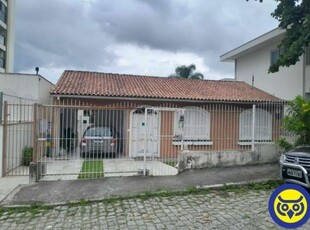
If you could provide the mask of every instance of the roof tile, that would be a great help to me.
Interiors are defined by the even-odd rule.
[[[281,99],[249,85],[244,82],[232,81],[200,80],[195,80],[175,78],[142,76],[134,75],[104,73],[66,70],[64,72],[54,88],[51,92],[51,95],[69,95],[92,96],[118,97],[143,98],[151,98],[191,100],[214,101],[228,101],[249,102],[272,101],[282,101]]]

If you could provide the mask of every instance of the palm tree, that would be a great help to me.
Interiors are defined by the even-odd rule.
[[[175,74],[171,74],[169,77],[183,78],[188,79],[204,79],[204,78],[203,74],[198,72],[194,72],[196,68],[197,67],[193,64],[192,64],[188,66],[182,65],[183,66],[178,66],[175,70]]]

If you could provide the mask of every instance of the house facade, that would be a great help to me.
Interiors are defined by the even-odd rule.
[[[54,105],[60,109],[53,114],[58,114],[53,122],[54,131],[52,135],[58,140],[64,137],[69,129],[77,139],[77,143],[80,143],[86,126],[92,125],[97,126],[111,126],[116,129],[122,147],[120,151],[122,156],[134,158],[142,156],[164,158],[177,158],[180,150],[203,151],[249,150],[253,142],[258,143],[273,143],[279,136],[280,119],[282,111],[280,104],[282,100],[247,84],[243,82],[231,81],[193,80],[171,78],[113,74],[79,71],[65,71],[51,92]],[[54,142],[53,146],[57,149],[62,143]],[[251,128],[254,121],[255,131]],[[253,118],[253,108],[256,114]]]
[[[278,73],[268,73],[268,69],[271,64],[277,60],[280,51],[277,47],[285,34],[285,30],[277,28],[242,45],[222,55],[219,59],[223,62],[234,62],[235,66],[235,80],[239,81],[243,81],[267,92],[277,97],[287,100],[293,100],[298,94],[306,97],[310,97],[310,53],[308,48],[306,53],[300,57],[300,61],[294,65],[289,67],[281,67]]]

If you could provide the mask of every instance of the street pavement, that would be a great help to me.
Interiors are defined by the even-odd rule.
[[[129,197],[137,194],[163,190],[168,191],[178,191],[194,187],[214,187],[224,185],[222,184],[262,181],[273,179],[279,179],[279,168],[277,164],[266,164],[238,167],[215,168],[187,171],[176,176],[158,177],[131,177],[107,178],[90,180],[50,181],[27,185],[19,185],[0,202],[0,229],[18,229],[133,229],[237,229],[280,229],[271,219],[268,212],[268,201],[272,190],[254,190],[230,192],[223,190],[212,190],[201,194],[177,195],[162,197],[154,195],[149,197],[139,198]],[[18,209],[1,209],[1,206],[18,206]],[[9,190],[2,189],[7,185],[1,180],[0,193]],[[21,205],[36,205],[26,209],[21,208]],[[310,229],[310,225],[306,223],[303,229]],[[119,198],[111,200],[105,198],[117,197]],[[47,207],[40,204],[53,205]],[[91,203],[85,202],[85,200],[92,201]]]
[[[265,164],[261,165],[252,165],[235,167],[211,168],[198,170],[186,171],[175,176],[139,177],[127,177],[107,178],[87,180],[51,181],[40,182],[35,184],[20,186],[11,192],[0,202],[0,206],[31,204],[65,204],[69,202],[84,200],[100,200],[114,196],[128,196],[146,192],[154,192],[163,190],[168,191],[178,191],[193,187],[215,186],[230,183],[250,182],[259,180],[266,181],[266,180],[279,179],[279,168],[278,164]],[[2,187],[7,185],[3,184],[0,188],[0,192]]]
[[[27,211],[10,211],[0,214],[0,229],[4,230],[38,229],[127,229],[140,230],[147,229],[151,230],[162,229],[176,229],[180,230],[195,229],[207,229],[252,230],[281,229],[272,220],[268,212],[268,201],[272,191],[270,190],[250,190],[245,192],[243,191],[228,192],[222,191],[210,191],[203,194],[193,194],[180,196],[162,197],[151,197],[146,199],[136,198],[121,199],[110,202],[101,201],[76,205],[71,205],[55,206],[50,209],[37,210],[31,209]],[[310,229],[310,224],[308,221],[301,229]]]

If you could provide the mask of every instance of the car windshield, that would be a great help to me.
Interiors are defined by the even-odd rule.
[[[90,128],[86,131],[85,136],[94,137],[108,137],[112,136],[112,133],[110,128],[108,127],[92,127],[94,128]]]

